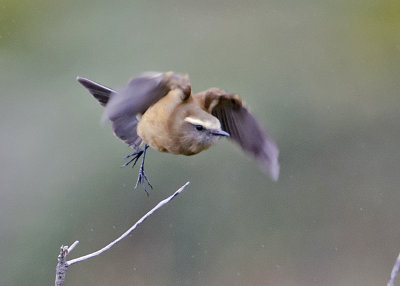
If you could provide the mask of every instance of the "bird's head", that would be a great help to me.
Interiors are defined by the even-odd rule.
[[[213,144],[221,137],[230,136],[229,134],[221,129],[221,125],[218,119],[210,114],[205,112],[198,115],[190,115],[184,118],[183,127],[182,144],[191,153],[195,154],[210,147]]]

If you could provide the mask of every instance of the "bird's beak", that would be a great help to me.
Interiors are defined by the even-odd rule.
[[[212,134],[216,136],[224,136],[229,137],[230,135],[230,134],[222,130],[216,130],[218,131],[213,131]]]

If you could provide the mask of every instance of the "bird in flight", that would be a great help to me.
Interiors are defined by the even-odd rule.
[[[238,95],[230,93],[218,88],[213,88],[193,94],[188,76],[170,72],[163,73],[149,72],[140,75],[134,78],[124,87],[118,90],[114,90],[85,78],[77,77],[78,82],[84,86],[105,109],[103,117],[111,121],[114,134],[135,150],[135,152],[125,157],[129,160],[122,166],[127,166],[132,163],[132,168],[142,155],[138,178],[135,188],[141,183],[147,194],[146,183],[152,188],[144,170],[145,155],[149,146],[156,150],[173,154],[194,155],[207,149],[222,137],[226,137],[241,147],[244,153],[254,158],[258,161],[261,170],[276,181],[279,175],[278,149],[271,137],[264,132],[255,118],[244,105]]]

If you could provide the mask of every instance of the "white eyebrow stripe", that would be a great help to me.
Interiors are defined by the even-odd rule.
[[[194,125],[201,125],[208,129],[215,130],[216,130],[220,129],[220,125],[218,121],[213,122],[211,121],[203,121],[197,118],[189,117],[187,117],[183,120],[190,123]]]

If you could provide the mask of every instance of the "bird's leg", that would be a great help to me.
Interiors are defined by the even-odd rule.
[[[143,154],[143,150],[139,148],[137,148],[135,152],[124,157],[125,159],[129,159],[130,160],[126,160],[128,161],[121,166],[124,167],[125,167],[132,163],[132,169],[135,166],[138,160],[141,156]]]
[[[139,171],[138,179],[136,183],[135,188],[136,189],[139,183],[142,185],[147,195],[149,195],[149,194],[146,188],[146,183],[152,190],[153,188],[149,180],[148,179],[144,170],[144,166],[146,151],[149,146],[146,144],[143,150],[143,155],[141,165]]]
[[[146,183],[150,186],[151,190],[153,188],[149,180],[148,179],[144,170],[144,166],[146,151],[148,149],[149,145],[145,144],[146,145],[142,148],[144,149],[138,148],[137,148],[135,152],[131,154],[126,156],[125,158],[129,160],[124,164],[121,166],[125,167],[132,163],[132,168],[134,167],[141,156],[143,155],[139,171],[138,178],[138,179],[134,188],[136,189],[140,183],[143,187],[147,195],[149,195],[149,194],[146,188]]]

